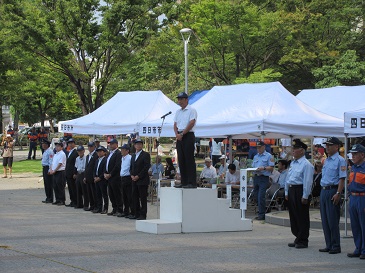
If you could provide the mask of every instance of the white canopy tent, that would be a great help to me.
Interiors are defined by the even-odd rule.
[[[98,134],[102,135],[119,134],[125,134],[139,131],[139,125],[141,121],[160,120],[162,116],[170,111],[175,112],[179,107],[176,103],[171,100],[160,91],[135,91],[131,92],[119,92],[95,111],[85,116],[71,120],[59,122],[59,131],[66,132],[84,134]],[[157,128],[151,128],[153,129],[157,132]],[[157,127],[161,125],[161,124],[154,126]]]
[[[344,118],[344,113],[356,109],[360,109],[365,108],[365,85],[361,86],[338,86],[329,88],[317,89],[306,89],[301,91],[296,97],[308,105],[322,112],[335,117],[342,119]]]
[[[322,113],[308,106],[295,97],[278,82],[271,83],[243,84],[224,86],[216,86],[193,105],[198,114],[197,122],[195,130],[198,137],[222,137],[231,136],[234,138],[256,138],[265,137],[270,138],[319,136],[343,136],[343,120]],[[169,116],[162,131],[161,136],[174,136],[173,129],[173,116]],[[141,127],[147,127],[156,126],[156,121],[141,122]],[[143,134],[141,135],[157,136],[153,134]]]

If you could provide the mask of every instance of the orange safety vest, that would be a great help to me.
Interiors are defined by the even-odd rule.
[[[29,133],[28,136],[29,140],[32,141],[37,141],[38,137],[37,134]]]

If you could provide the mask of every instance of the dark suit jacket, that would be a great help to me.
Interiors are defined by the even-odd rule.
[[[93,175],[94,173],[94,178],[97,177],[98,177],[102,180],[100,181],[105,181],[104,175],[105,171],[105,168],[107,157],[104,157],[101,162],[99,166],[99,169],[97,169],[98,165],[98,162],[99,158],[96,159],[94,169]]]
[[[86,182],[89,183],[93,183],[94,181],[94,174],[93,174],[95,167],[95,162],[97,161],[98,157],[97,153],[95,152],[94,152],[89,162],[90,154],[87,155],[86,158],[85,174]]]
[[[137,182],[137,185],[149,185],[150,181],[150,177],[149,176],[148,171],[151,165],[150,161],[151,161],[149,153],[142,150],[142,151],[136,161],[135,159],[137,154],[133,154],[131,159],[131,163],[130,172],[132,176],[134,176],[138,175],[139,179]],[[136,182],[131,182],[134,183]]]
[[[70,150],[69,156],[67,156],[66,164],[65,169],[66,178],[73,178],[75,167],[75,163],[77,156],[78,158],[78,154],[75,148],[74,150],[73,148],[72,152],[72,154]]]
[[[111,177],[107,180],[109,181],[120,180],[121,161],[121,154],[120,150],[116,149],[110,158],[108,166],[107,165],[105,169],[105,173],[107,173],[111,175]],[[106,171],[106,168],[108,167],[108,171]],[[106,161],[107,163],[107,160]]]

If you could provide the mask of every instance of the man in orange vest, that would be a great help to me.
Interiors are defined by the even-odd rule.
[[[38,141],[39,141],[42,154],[43,156],[44,150],[42,147],[42,142],[46,140],[48,140],[48,134],[43,126],[42,128],[41,126],[40,132],[38,134]]]
[[[29,133],[28,132],[29,145],[29,149],[28,158],[26,159],[30,160],[31,158],[32,152],[33,150],[33,155],[32,159],[36,159],[36,153],[37,145],[38,135],[34,127],[33,127]]]

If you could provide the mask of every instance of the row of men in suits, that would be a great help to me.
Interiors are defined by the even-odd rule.
[[[49,170],[43,172],[46,195],[46,200],[41,202],[57,205],[64,205],[68,207],[81,208],[88,211],[132,219],[145,220],[147,215],[147,198],[148,186],[150,182],[148,172],[150,165],[150,156],[148,152],[143,151],[143,142],[139,139],[135,140],[134,147],[136,151],[133,155],[130,155],[130,145],[124,145],[118,149],[118,141],[114,139],[109,140],[109,151],[103,146],[96,147],[94,141],[87,144],[89,153],[85,157],[85,148],[81,146],[76,147],[75,142],[72,138],[67,141],[69,151],[67,155],[64,151],[61,143],[56,143],[56,154],[53,154],[49,148],[49,141],[45,142],[45,147],[48,151],[42,160],[43,168]],[[65,184],[67,183],[71,202],[65,205]],[[108,213],[109,203],[109,198],[113,209]],[[55,193],[56,201],[53,202],[53,189]]]

